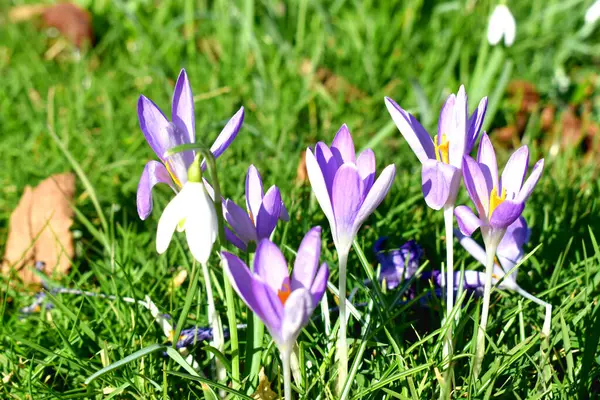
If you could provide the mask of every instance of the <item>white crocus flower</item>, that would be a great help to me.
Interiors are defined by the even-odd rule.
[[[218,235],[218,221],[213,202],[206,190],[204,183],[188,181],[184,185],[180,192],[173,198],[164,210],[158,223],[156,243],[157,252],[162,255],[168,247],[175,229],[179,231],[185,231],[187,241],[190,251],[195,259],[205,265],[212,251],[212,247]]]
[[[515,40],[516,32],[516,23],[512,14],[506,5],[502,4],[496,6],[489,20],[487,36],[490,45],[497,45],[504,36],[504,44],[507,46],[511,46]]]
[[[595,23],[599,18],[600,20],[600,0],[596,0],[587,10],[585,14],[585,23],[587,24],[591,24]]]

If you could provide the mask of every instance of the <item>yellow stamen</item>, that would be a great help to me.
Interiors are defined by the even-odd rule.
[[[180,188],[182,187],[182,185],[181,183],[173,172],[168,161],[165,164],[166,168],[172,179],[175,184]]]
[[[254,217],[251,211],[248,211],[248,214],[250,218],[252,223],[254,224],[252,225],[256,225]]]
[[[444,163],[449,165],[449,142],[446,135],[442,134],[441,144],[438,145],[438,136],[435,134],[434,141],[436,160]],[[441,153],[441,158],[440,156]]]
[[[284,283],[282,287],[282,289],[278,290],[277,294],[279,298],[284,306],[291,293],[291,289],[289,285],[290,284]]]
[[[490,219],[495,209],[505,200],[507,195],[505,190],[507,189],[503,188],[501,196],[498,196],[497,186],[494,186],[491,193],[490,197],[489,216]]]

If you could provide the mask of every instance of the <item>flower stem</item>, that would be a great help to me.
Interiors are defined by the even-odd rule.
[[[446,286],[446,323],[450,323],[450,327],[447,331],[446,340],[444,344],[444,359],[447,357],[451,358],[452,354],[453,323],[449,320],[454,304],[454,279],[453,256],[453,230],[454,206],[448,206],[444,208],[445,235],[446,241],[446,278],[445,282]],[[450,360],[448,360],[448,365],[450,365]]]
[[[223,283],[225,292],[227,307],[227,314],[230,336],[232,379],[232,385],[233,389],[238,389],[240,386],[240,375],[239,352],[239,348],[237,324],[235,306],[235,301],[233,289],[226,274],[223,274]]]
[[[475,377],[479,376],[485,352],[485,336],[489,311],[490,300],[493,268],[495,260],[495,256],[499,240],[486,241],[486,272],[482,310],[480,317],[480,323],[477,335],[475,355],[474,373]]]
[[[342,392],[348,375],[348,360],[347,337],[346,299],[346,270],[348,254],[349,250],[338,253],[339,261],[339,319],[340,321],[339,326],[337,348],[338,370],[338,385],[337,390],[338,394]]]
[[[284,380],[284,400],[292,400],[291,379],[291,369],[290,365],[291,353],[291,348],[285,350],[281,352],[281,357],[283,366]]]
[[[212,345],[220,351],[223,352],[224,348],[224,338],[223,329],[220,318],[216,311],[210,275],[207,264],[205,263],[201,263],[202,267],[203,275],[205,282],[207,300],[208,310],[208,319],[212,329],[213,335]],[[217,358],[216,362],[217,376],[219,381],[226,379],[226,371],[221,362]]]

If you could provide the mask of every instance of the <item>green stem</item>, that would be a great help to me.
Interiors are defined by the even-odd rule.
[[[490,300],[492,280],[493,268],[495,260],[495,256],[498,244],[498,241],[494,240],[486,241],[486,274],[485,281],[483,302],[479,328],[477,334],[475,356],[474,373],[475,377],[479,376],[485,352],[485,337],[489,311]]]
[[[205,282],[207,300],[208,310],[208,319],[213,331],[213,336],[212,345],[220,351],[223,352],[224,348],[224,340],[223,329],[220,318],[216,311],[211,281],[207,263],[201,263],[202,267],[203,275]],[[216,362],[217,370],[217,376],[220,382],[226,377],[226,372],[221,362],[217,358]]]
[[[348,360],[347,337],[346,299],[346,271],[348,254],[349,250],[338,253],[339,261],[339,316],[340,322],[339,326],[337,348],[338,370],[338,382],[337,393],[340,394],[344,388],[348,373]]]
[[[190,310],[195,293],[197,293],[198,287],[199,277],[196,270],[196,260],[194,259],[192,264],[191,281],[191,286],[188,290],[185,301],[184,306],[177,322],[175,329],[175,333],[172,340],[172,344],[173,348],[176,348],[176,345]]]
[[[453,334],[454,322],[451,318],[454,302],[454,276],[453,253],[453,229],[454,205],[444,207],[445,236],[446,242],[446,278],[445,282],[446,288],[446,316],[445,323],[450,325],[446,331],[446,336],[443,348],[443,359],[447,360],[445,378],[445,387],[441,391],[442,398],[446,398],[450,392],[452,376],[452,364],[451,364],[453,352]]]

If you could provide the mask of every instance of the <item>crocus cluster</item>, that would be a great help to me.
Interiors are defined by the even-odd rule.
[[[290,220],[279,188],[273,185],[265,192],[262,178],[254,165],[248,167],[245,185],[245,210],[229,198],[221,198],[215,161],[234,140],[243,122],[243,107],[232,117],[209,150],[196,142],[193,95],[187,75],[182,70],[175,86],[170,122],[152,101],[141,95],[137,105],[141,130],[160,161],[148,161],[138,185],[137,206],[140,219],[148,218],[152,209],[152,189],[158,183],[167,183],[176,194],[164,209],[158,223],[156,246],[158,253],[166,252],[175,230],[185,232],[190,254],[202,264],[211,328],[194,327],[180,332],[175,347],[185,348],[199,340],[213,340],[222,352],[225,333],[215,308],[208,262],[218,238],[222,247],[226,246],[224,238],[251,260],[254,252],[252,268],[235,254],[227,251],[218,251],[223,266],[228,307],[234,307],[233,290],[264,324],[279,349],[283,363],[285,400],[291,399],[290,361],[294,345],[326,291],[329,272],[327,264],[320,262],[322,242],[320,226],[309,229],[299,246],[291,273],[285,256],[273,240],[277,222]],[[470,116],[466,91],[462,85],[456,94],[449,95],[440,111],[437,133],[433,139],[414,117],[389,98],[384,99],[387,109],[398,128],[421,163],[422,190],[425,203],[434,210],[444,210],[447,272],[445,279],[436,269],[416,276],[423,251],[416,242],[410,241],[397,249],[387,250],[385,239],[378,240],[374,246],[376,257],[381,265],[379,280],[390,291],[409,279],[430,279],[436,287],[446,288],[448,313],[452,310],[454,293],[460,276],[464,277],[463,288],[485,297],[482,319],[486,320],[491,282],[497,283],[499,288],[516,291],[530,299],[536,299],[516,285],[516,271],[512,271],[523,255],[523,245],[528,241],[529,231],[521,213],[542,172],[543,159],[535,165],[529,178],[524,181],[529,161],[527,147],[516,150],[499,178],[494,150],[487,135],[483,133],[476,160],[469,155],[480,135],[487,107],[487,98],[482,99]],[[369,148],[356,155],[353,139],[347,126],[342,124],[330,146],[320,141],[306,152],[306,167],[312,190],[329,224],[339,263],[339,312],[340,324],[337,343],[338,393],[342,393],[347,384],[348,350],[346,339],[346,274],[349,251],[361,227],[390,191],[396,172],[395,165],[387,165],[377,178],[375,153]],[[486,273],[466,270],[463,275],[453,271],[453,219],[455,215],[460,229],[459,241],[475,258],[486,265]],[[478,214],[465,206],[454,207],[463,180]],[[486,247],[484,251],[470,236],[477,228],[481,229]],[[235,310],[229,309],[228,316],[232,338],[237,329]],[[233,387],[241,382],[238,367],[232,366]],[[207,167],[211,178],[202,177]],[[452,341],[451,335],[446,342],[449,349]]]

